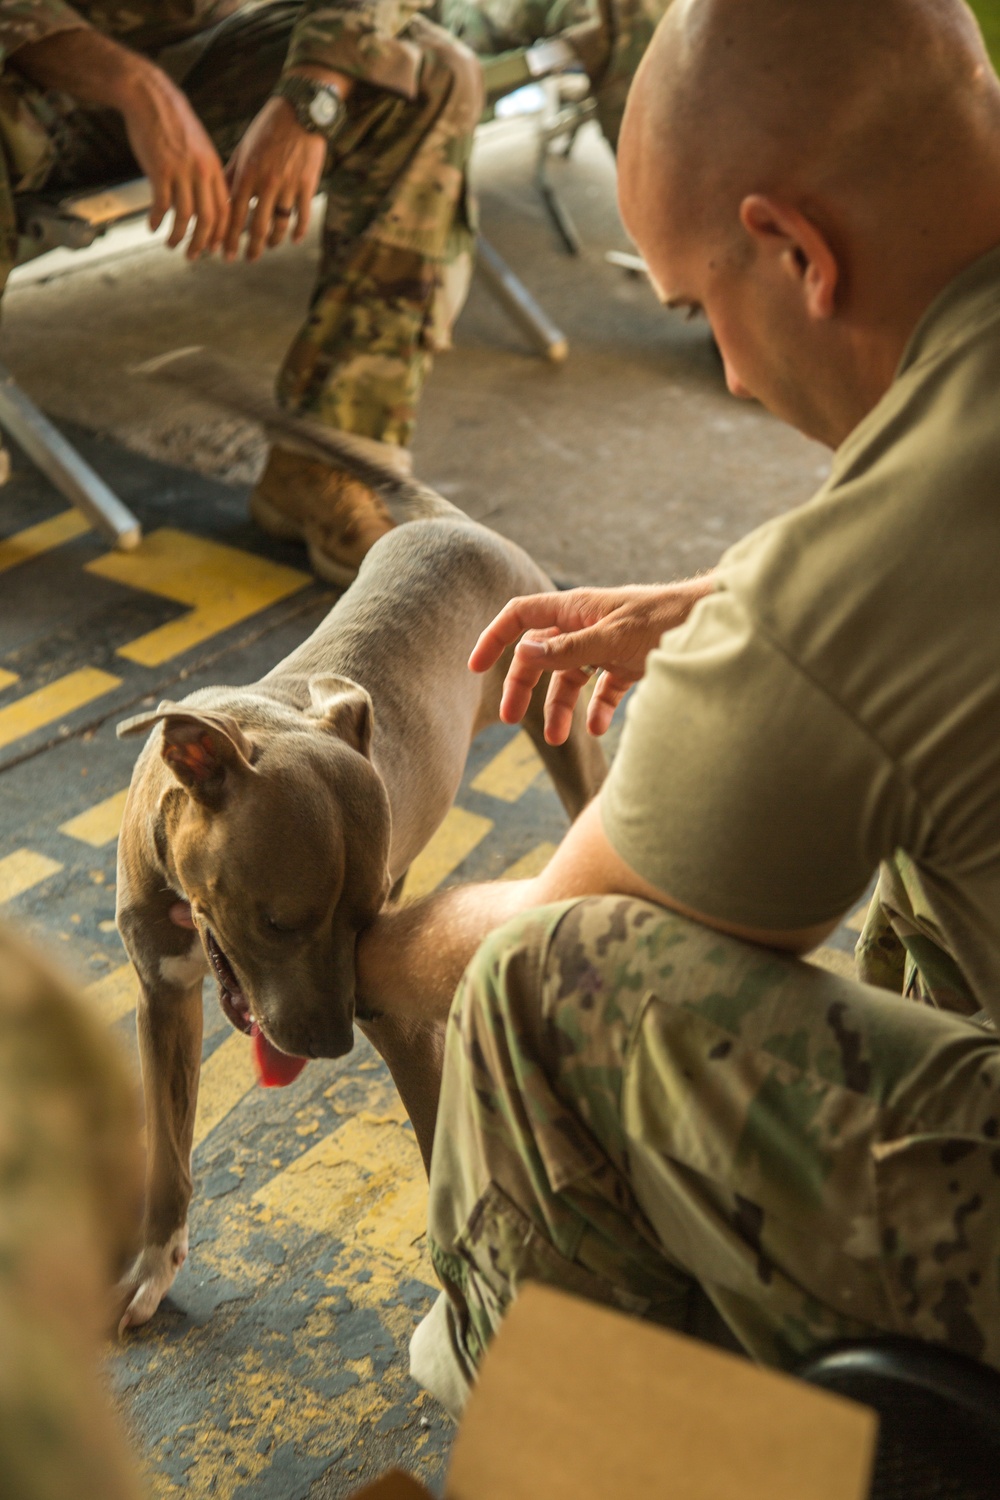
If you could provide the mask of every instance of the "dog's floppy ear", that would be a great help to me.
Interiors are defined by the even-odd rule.
[[[370,695],[362,686],[344,677],[329,674],[310,678],[309,687],[313,710],[322,727],[344,741],[363,755],[369,757],[374,724],[374,711]]]
[[[162,758],[180,783],[196,799],[208,805],[219,803],[228,778],[251,772],[252,745],[234,719],[227,715],[210,711],[201,711],[163,701],[155,711],[126,720],[118,726],[118,736],[122,737],[147,731],[158,723],[164,724],[160,751]]]

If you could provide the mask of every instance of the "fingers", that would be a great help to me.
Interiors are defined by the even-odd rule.
[[[175,248],[184,240],[194,209],[194,195],[190,182],[184,177],[178,177],[173,184],[172,201],[174,212],[173,224],[167,242],[169,248]]]
[[[183,901],[175,902],[169,909],[168,914],[169,919],[173,924],[186,929],[195,929],[195,924],[192,918],[190,903]]]
[[[152,181],[153,199],[150,210],[149,221],[150,230],[154,232],[159,228],[170,206],[172,196],[170,179],[164,175],[159,175]]]
[[[271,225],[266,241],[268,248],[277,248],[285,239],[288,234],[292,219],[292,209],[283,207],[282,202],[277,202],[272,212]]]
[[[310,221],[312,202],[318,183],[311,186],[307,183],[302,183],[295,201],[296,217],[295,228],[292,237],[293,243],[301,242],[307,231]]]
[[[252,193],[252,187],[247,174],[240,172],[237,166],[231,165],[228,174],[231,190],[230,214],[223,249],[224,258],[228,261],[235,260],[239,252],[239,241],[247,220]]]
[[[506,648],[516,641],[529,629],[555,630],[580,621],[567,618],[572,608],[572,594],[555,593],[521,597],[511,600],[482,633],[469,659],[469,668],[475,672],[485,672],[493,666]],[[533,654],[529,648],[525,656]]]
[[[606,733],[611,724],[615,710],[625,696],[631,684],[620,682],[605,671],[599,677],[588,708],[587,719],[587,729],[593,735],[599,737]]]
[[[249,234],[244,257],[249,263],[257,260],[263,252],[273,225],[274,211],[277,201],[277,184],[270,184],[265,188],[258,187],[257,198],[248,228]]]
[[[210,245],[216,231],[218,208],[214,191],[214,182],[197,175],[194,186],[195,226],[185,253],[188,260],[197,260]]]
[[[589,680],[591,674],[581,671],[555,672],[550,681],[544,708],[544,733],[547,744],[558,745],[565,743],[571,730],[575,708],[581,692]]]

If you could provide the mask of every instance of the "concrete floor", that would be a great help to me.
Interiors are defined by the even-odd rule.
[[[264,541],[245,520],[245,494],[264,453],[259,431],[135,370],[168,350],[201,344],[238,361],[250,389],[264,390],[304,309],[316,258],[315,242],[273,254],[255,267],[193,267],[132,235],[44,280],[53,262],[28,267],[5,297],[2,356],[32,396],[66,423],[99,470],[139,512],[149,539],[131,558],[109,553],[22,460],[0,503],[0,587],[0,912],[60,954],[125,1046],[134,1052],[134,988],[113,925],[115,837],[135,746],[115,740],[113,725],[136,705],[213,681],[250,681],[286,653],[321,617],[332,597],[304,575],[301,552]],[[405,1343],[433,1292],[423,1247],[424,1187],[411,1132],[380,1062],[362,1043],[340,1063],[312,1064],[286,1092],[255,1089],[244,1040],[231,1032],[208,993],[191,1258],[156,1320],[108,1357],[109,1380],[157,1495],[282,1500],[343,1496],[394,1461],[438,1483],[451,1439],[447,1418],[407,1380]],[[570,360],[560,369],[536,359],[478,283],[459,325],[455,351],[440,360],[426,392],[416,453],[417,471],[464,508],[522,543],[563,580],[606,582],[661,579],[705,567],[752,525],[808,497],[828,465],[824,452],[727,394],[706,330],[660,311],[647,285],[604,264],[605,249],[626,247],[614,210],[612,161],[598,136],[586,135],[561,176],[587,250],[578,261],[561,254],[530,184],[531,124],[520,122],[482,132],[477,161],[485,230],[570,336]],[[565,825],[554,796],[520,737],[498,728],[476,745],[456,808],[416,871],[416,887],[537,868]],[[844,928],[824,960],[843,967],[853,935]]]
[[[570,358],[559,368],[535,357],[478,279],[458,325],[455,350],[439,359],[425,394],[415,452],[418,473],[466,510],[517,540],[560,577],[599,582],[650,581],[710,566],[725,546],[768,517],[808,497],[829,465],[825,451],[728,394],[705,326],[662,311],[644,279],[632,279],[604,261],[605,250],[629,248],[615,210],[613,160],[595,126],[585,127],[570,163],[553,168],[586,246],[579,260],[561,253],[531,181],[533,124],[519,119],[481,131],[475,161],[485,231],[570,338]],[[239,484],[253,478],[264,454],[255,426],[210,410],[178,389],[133,373],[137,366],[171,349],[203,344],[244,368],[248,387],[265,391],[306,306],[318,253],[314,233],[303,246],[272,252],[255,265],[189,264],[156,246],[40,282],[46,261],[26,268],[4,298],[2,354],[26,390],[48,410],[144,453]]]

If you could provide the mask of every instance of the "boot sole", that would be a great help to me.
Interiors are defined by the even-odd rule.
[[[357,578],[358,568],[338,562],[330,557],[313,543],[308,543],[308,556],[310,565],[315,574],[323,581],[340,588],[347,588]]]
[[[256,491],[251,494],[249,507],[252,520],[266,533],[277,539],[301,542],[305,540],[305,532],[302,524],[286,512],[275,506]]]

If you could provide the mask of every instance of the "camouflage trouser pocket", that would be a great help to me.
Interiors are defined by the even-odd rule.
[[[913,1136],[874,1148],[875,1191],[882,1252],[882,1273],[899,1332],[943,1344],[959,1352],[997,1366],[1000,1359],[1000,1146],[976,1137],[933,1135]]]
[[[458,1241],[459,1252],[473,1268],[492,1299],[506,1307],[524,1281],[535,1281],[557,1286],[583,1297],[603,1302],[616,1302],[618,1297],[611,1283],[580,1264],[576,1256],[564,1255],[499,1186],[491,1182],[476,1204]],[[572,1232],[575,1252],[581,1247],[587,1233],[582,1219]]]
[[[452,1254],[443,1259],[432,1245],[432,1256],[443,1280],[460,1291],[464,1309],[462,1338],[471,1361],[477,1364],[523,1284],[533,1281],[556,1287],[581,1297],[641,1315],[649,1309],[649,1299],[632,1293],[620,1282],[616,1285],[590,1270],[571,1255],[566,1255],[495,1182],[489,1184],[474,1206],[465,1225],[456,1238]],[[574,1245],[585,1253],[586,1226],[582,1218],[571,1231]]]

